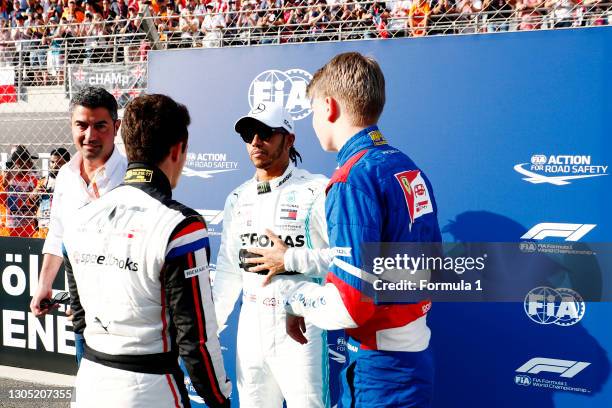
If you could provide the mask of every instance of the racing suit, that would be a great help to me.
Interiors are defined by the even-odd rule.
[[[222,240],[213,283],[213,294],[219,327],[223,328],[242,289],[243,292],[237,339],[237,377],[240,405],[246,407],[266,407],[281,408],[284,398],[289,408],[303,407],[313,408],[326,406],[327,395],[326,332],[309,324],[307,331],[308,344],[300,345],[287,336],[285,326],[284,293],[298,282],[323,281],[332,257],[324,250],[311,250],[307,248],[324,248],[328,247],[324,211],[326,178],[289,165],[282,175],[268,182],[259,182],[253,177],[229,194],[225,204]],[[289,248],[285,254],[285,273],[275,276],[269,285],[262,287],[266,273],[247,272],[241,267],[240,250],[252,247],[269,247],[271,243],[265,232],[266,227],[275,232]]]
[[[348,140],[338,153],[337,159],[339,167],[332,177],[327,191],[326,212],[330,242],[335,256],[324,287],[300,282],[287,296],[286,312],[305,317],[306,321],[325,329],[345,328],[348,336],[349,365],[343,370],[341,407],[426,407],[430,405],[433,377],[433,364],[429,348],[430,330],[426,323],[426,315],[431,306],[429,301],[412,304],[393,304],[377,305],[373,298],[372,275],[362,269],[363,253],[361,243],[407,242],[437,242],[441,240],[436,205],[429,181],[413,162],[403,153],[388,144],[376,126],[363,130]]]
[[[209,279],[209,243],[204,220],[194,211],[171,199],[171,188],[168,179],[158,168],[140,163],[131,163],[128,168],[123,184],[78,211],[64,232],[64,253],[74,315],[74,330],[84,330],[86,343],[84,356],[76,378],[76,404],[81,407],[190,407],[178,359],[180,355],[198,393],[210,407],[229,407],[230,384],[224,370]]]

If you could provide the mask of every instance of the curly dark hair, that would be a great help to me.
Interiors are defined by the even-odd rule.
[[[166,95],[154,94],[137,97],[132,100],[125,109],[121,130],[121,134],[124,142],[128,162],[144,162],[157,165],[163,161],[170,152],[170,148],[178,143],[183,141],[183,152],[186,148],[188,137],[188,127],[190,123],[190,116],[187,108]]]

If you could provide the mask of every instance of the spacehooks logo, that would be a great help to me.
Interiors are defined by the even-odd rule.
[[[282,104],[282,105],[295,121],[306,118],[311,112],[310,101],[306,94],[306,88],[308,84],[312,79],[312,75],[308,71],[296,68],[285,71],[277,70],[268,70],[261,73],[251,82],[248,94],[249,103],[251,110],[255,109],[262,103]]]
[[[514,166],[515,171],[525,176],[522,180],[535,184],[547,183],[559,186],[570,184],[574,180],[608,175],[608,165],[598,165],[594,164],[591,155],[552,155],[548,156],[541,154],[536,154],[531,157],[530,163],[520,163]]]

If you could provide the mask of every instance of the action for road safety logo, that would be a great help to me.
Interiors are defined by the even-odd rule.
[[[531,157],[530,163],[520,163],[514,166],[514,170],[524,176],[523,180],[535,184],[539,184],[546,183],[558,186],[570,184],[575,180],[603,176],[608,175],[608,165],[595,164],[590,155],[552,155],[548,156],[541,154],[536,154]]]

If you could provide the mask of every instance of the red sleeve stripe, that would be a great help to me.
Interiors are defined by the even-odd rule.
[[[212,390],[219,403],[222,403],[225,399],[219,388],[212,364],[209,354],[205,349],[206,337],[206,332],[200,300],[201,299],[198,284],[199,276],[195,276],[191,278],[194,302],[196,313],[200,339],[199,344],[200,352],[205,363],[207,372]],[[193,253],[188,253],[188,267],[193,269],[194,265]]]
[[[187,226],[176,233],[169,240],[173,240],[193,232],[199,230],[204,229],[206,228],[203,222],[194,222],[187,225]]]

